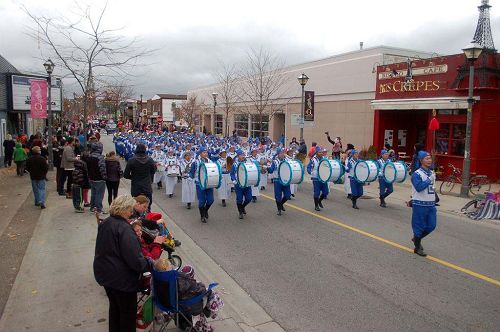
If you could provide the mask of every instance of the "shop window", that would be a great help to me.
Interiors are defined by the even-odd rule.
[[[221,114],[216,114],[215,123],[215,133],[218,134],[222,134],[223,132],[223,126],[224,128],[223,119],[223,115]]]
[[[465,109],[444,109],[442,110],[438,110],[438,115],[466,115],[467,110]]]
[[[234,127],[238,136],[247,137],[248,137],[248,114],[236,114],[234,117]]]
[[[460,156],[464,155],[465,140],[466,130],[466,124],[440,124],[440,129],[436,131],[436,143],[435,147],[438,154]]]
[[[269,121],[269,116],[267,115],[261,115],[255,114],[257,115],[252,115],[252,137],[264,137],[269,135],[269,131],[268,127]]]

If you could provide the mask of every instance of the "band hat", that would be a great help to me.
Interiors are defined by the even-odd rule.
[[[417,155],[418,159],[421,160],[428,156],[430,156],[430,154],[426,151],[422,151],[424,150],[420,151],[419,151]]]
[[[355,149],[352,149],[351,151],[350,149],[349,156],[353,156],[355,154],[359,152]]]
[[[382,149],[380,153],[381,156],[385,155],[383,154],[389,153],[389,151],[385,149]]]
[[[236,149],[236,154],[237,156],[241,155],[245,155],[244,151],[240,149],[238,149],[237,151]]]

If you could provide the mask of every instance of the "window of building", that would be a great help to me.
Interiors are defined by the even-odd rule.
[[[249,117],[248,114],[237,114],[235,115],[234,116],[234,127],[238,136],[247,137],[248,137],[248,121]]]
[[[436,131],[436,150],[438,154],[450,155],[459,156],[464,156],[465,141],[466,131],[466,124],[440,123],[440,129]]]
[[[443,110],[438,110],[437,114],[440,115],[466,115],[467,110],[465,109],[441,109]]]
[[[215,133],[218,134],[223,134],[223,126],[224,128],[223,115],[221,114],[216,114],[215,123]]]
[[[256,114],[252,115],[252,137],[264,137],[269,135],[269,116],[267,115],[263,115]]]

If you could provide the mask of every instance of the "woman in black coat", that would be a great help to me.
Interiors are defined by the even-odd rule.
[[[109,300],[109,332],[136,332],[137,295],[141,273],[152,270],[152,263],[142,255],[140,242],[128,221],[132,213],[135,203],[134,198],[128,195],[121,195],[114,200],[109,211],[111,215],[98,225],[98,229],[93,267],[96,281],[104,287]]]

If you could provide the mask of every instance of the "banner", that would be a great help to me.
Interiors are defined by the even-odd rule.
[[[30,103],[31,119],[45,119],[48,117],[47,112],[47,88],[48,88],[46,80],[31,80],[30,85],[31,105]]]
[[[14,111],[31,111],[31,81],[36,80],[44,80],[44,77],[17,75],[12,75],[12,86],[11,84],[12,92],[11,98],[12,106]],[[52,77],[52,92],[51,96],[52,110],[54,112],[62,112],[62,104],[61,100],[62,94],[62,84],[59,78]]]
[[[304,116],[304,121],[314,121],[314,91],[305,91]]]

